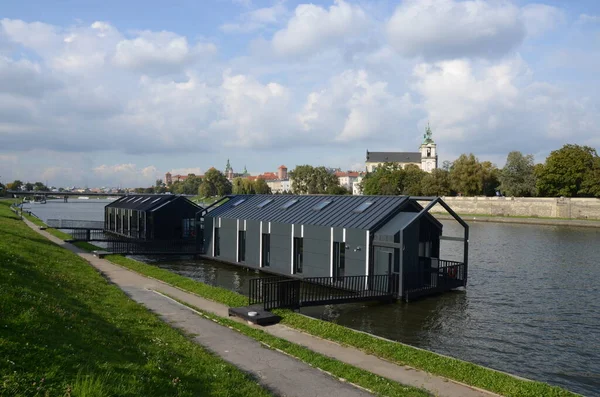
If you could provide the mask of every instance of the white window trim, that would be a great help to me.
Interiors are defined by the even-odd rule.
[[[366,242],[365,247],[366,257],[366,262],[365,275],[368,276],[369,276],[369,251],[370,231],[367,230],[366,235]],[[368,283],[365,283],[365,290],[369,289],[368,288]]]
[[[332,226],[330,229],[330,277],[333,277],[333,273],[334,269],[333,270],[334,254],[334,229]]]
[[[291,264],[290,271],[293,276],[294,272],[294,224],[292,224],[291,227]]]

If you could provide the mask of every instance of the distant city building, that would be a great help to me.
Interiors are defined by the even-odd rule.
[[[369,152],[367,149],[366,156],[366,171],[372,172],[385,163],[395,163],[403,168],[407,165],[412,164],[417,166],[424,171],[431,172],[438,167],[438,158],[435,144],[432,138],[432,132],[428,124],[424,137],[423,142],[420,146],[420,152]]]
[[[352,194],[355,195],[361,195],[363,194],[362,190],[361,185],[362,182],[364,177],[361,174],[352,184]]]
[[[339,171],[335,171],[335,175],[338,179],[340,186],[346,188],[349,192],[353,192],[353,184],[361,175],[361,173],[356,171],[349,171],[345,172]]]
[[[165,184],[168,186],[176,182],[181,182],[185,181],[188,177],[188,175],[173,175],[169,172],[168,171],[165,175]]]

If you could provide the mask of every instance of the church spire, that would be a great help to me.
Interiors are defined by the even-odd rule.
[[[230,160],[228,158],[227,160],[227,165],[226,163],[225,173],[227,173],[232,170],[232,168],[230,164]]]
[[[427,144],[434,143],[433,139],[432,138],[432,133],[428,120],[428,124],[424,136],[423,144]]]

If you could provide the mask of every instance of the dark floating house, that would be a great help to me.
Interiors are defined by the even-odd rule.
[[[394,297],[409,299],[466,286],[467,281],[468,225],[438,197],[380,196],[338,196],[236,195],[203,213],[204,251],[205,255],[219,260],[284,276],[306,280],[320,279],[345,280],[355,276],[387,275]],[[443,237],[443,225],[428,212],[437,204],[444,206],[463,228],[464,234],[458,237]],[[451,261],[440,258],[440,244],[443,239],[462,242],[462,260]],[[362,283],[360,289],[369,289],[369,284]]]
[[[196,240],[196,226],[195,215],[203,209],[183,196],[171,195],[130,195],[119,198],[105,207],[104,231],[116,237],[127,239],[144,240],[148,241],[155,240]]]

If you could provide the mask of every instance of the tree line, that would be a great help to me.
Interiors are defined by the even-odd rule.
[[[518,151],[513,151],[508,154],[505,166],[500,169],[488,161],[480,162],[474,154],[463,154],[453,162],[444,162],[442,168],[429,173],[424,172],[417,166],[409,165],[403,168],[391,163],[387,163],[368,174],[361,183],[363,194],[390,195],[413,195],[442,196],[454,195],[475,196],[481,195],[490,196],[499,195],[521,197],[537,196],[542,197],[600,197],[600,158],[594,148],[568,144],[559,149],[551,152],[543,164],[535,164],[533,154],[525,155]]]
[[[26,191],[48,191],[49,189],[44,183],[40,182],[35,182],[33,183],[29,182],[25,183],[20,180],[16,180],[11,183],[9,183],[5,186],[0,183],[0,187],[5,188],[8,190],[19,190],[23,189]]]

